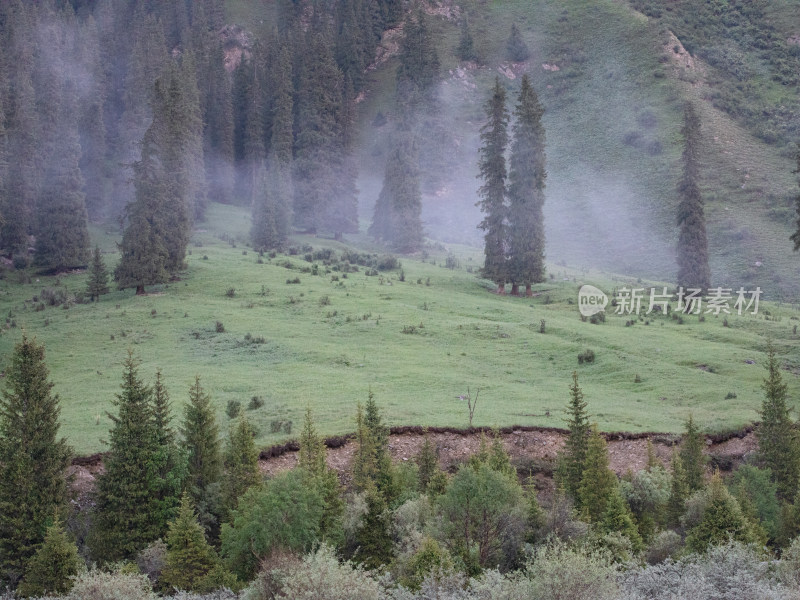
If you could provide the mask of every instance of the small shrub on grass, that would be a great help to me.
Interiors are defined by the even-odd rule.
[[[248,410],[256,410],[262,407],[266,401],[260,396],[253,395],[251,398],[248,405]]]
[[[215,329],[216,333],[224,333],[225,329],[223,323],[220,321],[216,321],[215,325]]]
[[[226,297],[232,298],[235,297],[236,290],[234,289],[236,288],[230,287],[232,288],[228,288],[225,293]]]
[[[595,355],[594,350],[588,349],[582,353],[578,354],[578,360],[579,364],[589,363],[593,363],[595,360]]]
[[[319,300],[319,305],[322,306],[327,306],[331,304],[331,301],[329,296],[327,295],[323,295]]]
[[[237,400],[229,400],[227,404],[226,411],[227,416],[231,419],[236,418],[240,414],[241,408],[241,402]]]
[[[295,277],[286,280],[286,284],[300,284],[301,282],[300,278],[299,277]]]
[[[735,399],[737,398],[737,394],[734,392],[728,392],[725,397],[726,400],[731,399]]]

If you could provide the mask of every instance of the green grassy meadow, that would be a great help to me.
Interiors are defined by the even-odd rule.
[[[179,281],[149,289],[149,296],[135,297],[132,290],[111,292],[96,303],[37,309],[32,299],[47,287],[64,287],[74,294],[85,287],[86,274],[43,277],[30,273],[30,283],[19,283],[15,273],[0,282],[0,310],[7,319],[0,338],[2,369],[23,331],[45,343],[52,380],[62,399],[62,430],[80,455],[102,450],[122,373],[122,362],[129,348],[142,360],[141,374],[151,382],[157,368],[162,369],[177,415],[181,415],[189,386],[197,374],[212,397],[224,430],[229,422],[224,410],[230,400],[238,401],[259,432],[260,446],[294,437],[306,406],[310,406],[326,435],[352,431],[356,403],[373,391],[390,424],[467,426],[467,408],[459,395],[480,390],[474,425],[562,425],[572,371],[577,370],[594,419],[604,431],[679,431],[690,411],[709,432],[738,427],[757,419],[766,339],[772,337],[784,362],[793,402],[799,404],[800,345],[793,329],[800,316],[796,306],[762,303],[759,316],[730,316],[725,328],[721,318],[686,317],[683,324],[662,315],[625,326],[630,317],[610,314],[604,324],[582,322],[576,305],[579,285],[589,282],[608,292],[623,285],[645,287],[648,282],[551,265],[552,281],[537,286],[535,298],[498,297],[490,292],[492,285],[475,275],[482,254],[474,248],[436,246],[427,257],[402,258],[402,270],[393,270],[367,276],[363,267],[346,277],[318,263],[316,269],[301,254],[261,259],[245,244],[250,214],[240,208],[212,204],[206,224],[194,234],[187,270]],[[114,234],[94,228],[93,238],[105,251],[110,268],[116,259]],[[299,237],[296,246],[345,248],[336,241]],[[270,432],[274,420],[294,421],[294,432]],[[576,356],[589,348],[596,353],[596,363],[579,365]],[[246,410],[252,395],[265,399],[262,408]],[[450,251],[460,263],[454,270],[443,266]],[[539,333],[541,319],[546,320],[546,334]],[[216,321],[223,323],[224,333],[216,332]],[[369,251],[363,240],[350,239]]]

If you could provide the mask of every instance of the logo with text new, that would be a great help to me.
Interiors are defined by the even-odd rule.
[[[578,303],[580,314],[586,317],[590,317],[604,310],[608,303],[608,297],[603,291],[591,285],[582,285],[579,291]]]

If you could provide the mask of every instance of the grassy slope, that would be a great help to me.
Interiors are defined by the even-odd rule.
[[[556,280],[538,286],[543,295],[533,299],[501,298],[488,293],[485,284],[466,270],[481,258],[470,248],[456,248],[462,268],[444,269],[442,254],[423,261],[403,259],[406,282],[398,281],[399,272],[367,277],[363,270],[335,283],[331,273],[314,276],[299,270],[310,265],[299,256],[281,257],[257,265],[253,252],[242,253],[249,219],[244,210],[212,205],[207,231],[196,232],[185,278],[143,298],[116,291],[96,304],[34,311],[30,298],[55,281],[45,277],[26,285],[0,281],[0,308],[17,326],[2,330],[0,352],[4,364],[22,329],[46,343],[53,380],[63,399],[63,431],[81,454],[101,449],[121,374],[121,363],[129,347],[143,359],[142,374],[149,380],[157,367],[162,368],[178,414],[192,379],[199,374],[212,396],[223,424],[228,400],[240,400],[245,407],[253,394],[265,397],[265,406],[249,413],[259,430],[259,444],[274,443],[288,436],[270,433],[270,421],[280,418],[299,423],[303,409],[310,404],[327,435],[352,430],[355,405],[372,388],[392,424],[467,425],[466,407],[455,396],[481,388],[475,423],[481,425],[533,424],[561,426],[571,373],[577,367],[593,416],[604,430],[678,430],[689,412],[711,430],[738,426],[756,419],[766,334],[775,338],[788,368],[800,369],[800,350],[792,330],[798,312],[788,307],[767,307],[781,321],[767,321],[762,317],[731,317],[729,329],[710,316],[703,324],[691,317],[683,326],[662,317],[627,328],[623,317],[612,317],[598,326],[580,320],[573,302],[578,285],[588,280],[607,290],[626,281],[596,272],[584,273],[552,266]],[[61,284],[74,292],[84,286],[85,274],[62,277]],[[578,366],[576,355],[589,347],[597,353],[596,364]],[[95,236],[109,251],[114,237],[95,230]],[[794,399],[800,390],[796,376],[787,373]],[[246,333],[266,338],[263,344],[245,343]],[[416,334],[402,334],[404,327],[423,324]],[[336,242],[299,239],[298,243],[331,244]],[[215,333],[215,321],[224,323],[225,333]],[[546,334],[538,333],[541,318],[546,320]],[[232,299],[224,293],[231,287],[237,289]],[[286,284],[297,275],[301,284]],[[280,265],[291,260],[294,270]],[[319,303],[327,295],[330,305]]]

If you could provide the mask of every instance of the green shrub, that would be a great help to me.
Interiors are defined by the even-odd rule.
[[[317,541],[324,510],[322,497],[314,487],[307,484],[304,473],[296,470],[278,476],[265,484],[251,488],[240,498],[238,508],[232,513],[232,523],[223,525],[221,551],[231,569],[243,580],[250,580],[255,574],[259,561],[277,549],[296,551],[306,551]]]
[[[157,596],[152,591],[149,580],[146,575],[117,572],[107,572],[95,569],[78,575],[74,580],[73,588],[65,600],[158,600]]]
[[[578,354],[578,363],[580,364],[589,363],[593,363],[595,360],[595,354],[593,350],[588,349],[582,353]]]
[[[555,598],[566,600],[611,600],[617,597],[616,569],[605,552],[581,548],[573,548],[560,543],[539,548],[525,570],[530,583],[528,599],[532,600],[551,600]]]
[[[323,544],[317,551],[305,557],[300,564],[282,573],[282,590],[276,600],[382,600],[386,597],[382,586],[373,578],[371,574],[348,562],[340,563],[333,549]],[[248,595],[246,599],[261,600],[260,598]]]
[[[227,404],[226,411],[227,416],[231,419],[237,418],[240,413],[241,409],[241,402],[237,400],[229,400]]]

